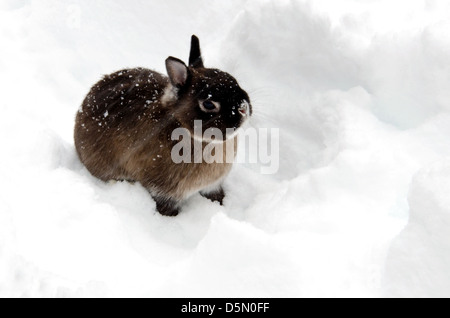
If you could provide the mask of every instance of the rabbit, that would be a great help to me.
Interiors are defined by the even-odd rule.
[[[143,68],[125,69],[106,76],[91,88],[76,116],[74,138],[77,154],[83,164],[92,175],[106,182],[111,180],[135,182],[141,183],[155,200],[157,211],[164,216],[175,216],[179,214],[183,202],[192,195],[198,193],[205,197],[222,205],[225,193],[222,185],[232,166],[232,162],[216,163],[192,163],[188,162],[176,163],[171,159],[171,150],[178,141],[172,139],[172,132],[177,128],[184,128],[191,133],[190,138],[201,143],[200,149],[192,146],[191,151],[202,151],[210,141],[195,133],[194,121],[202,121],[202,132],[209,128],[219,129],[225,133],[227,128],[239,129],[252,114],[252,108],[249,96],[239,85],[235,78],[219,69],[204,68],[198,36],[192,35],[188,67],[182,60],[169,56],[165,62],[168,76]],[[237,135],[223,135],[227,138],[213,141],[225,144],[234,142],[232,159],[236,155]]]

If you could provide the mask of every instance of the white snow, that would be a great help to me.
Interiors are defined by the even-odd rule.
[[[65,297],[75,296],[214,297],[386,297],[450,297],[450,3],[444,0],[372,1],[342,0],[288,1],[271,0],[255,1],[110,1],[2,0],[0,7],[0,110],[0,143],[2,151],[0,175],[0,296]],[[251,97],[254,113],[250,125],[263,128],[280,128],[280,169],[276,175],[261,175],[258,164],[236,164],[227,182],[224,208],[197,195],[189,200],[177,218],[162,217],[155,211],[155,202],[139,184],[104,183],[92,177],[78,160],[73,143],[74,116],[90,87],[103,75],[127,67],[148,67],[165,73],[164,60],[171,55],[187,61],[191,33],[199,35],[206,66],[221,68],[235,76]]]

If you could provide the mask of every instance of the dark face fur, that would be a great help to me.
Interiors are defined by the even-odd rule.
[[[230,75],[217,69],[192,69],[193,75],[193,79],[192,83],[185,93],[185,96],[180,96],[180,99],[189,99],[191,105],[194,105],[194,109],[190,110],[195,114],[192,119],[197,120],[201,120],[203,131],[209,128],[219,128],[224,136],[227,128],[238,129],[251,114],[251,107],[249,98],[247,93],[239,87],[238,82]],[[193,128],[194,121],[189,122]]]
[[[252,115],[252,109],[248,95],[238,84],[235,78],[229,74],[217,69],[204,68],[201,58],[199,44],[197,39],[193,37],[192,41],[190,61],[190,66],[188,67],[181,61],[171,57],[166,61],[169,77],[172,83],[177,89],[177,103],[173,106],[179,110],[174,112],[179,122],[194,134],[194,121],[201,120],[202,124],[202,133],[211,128],[220,130],[221,134],[224,138],[231,137],[226,135],[227,129],[237,129]]]

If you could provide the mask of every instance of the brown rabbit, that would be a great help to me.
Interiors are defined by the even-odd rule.
[[[177,128],[186,128],[193,140],[191,152],[202,151],[209,141],[195,134],[194,121],[202,121],[202,132],[209,128],[220,129],[224,136],[227,128],[239,128],[251,114],[252,110],[248,94],[242,89],[231,75],[216,69],[204,68],[198,38],[192,35],[189,67],[177,58],[170,57],[165,60],[168,77],[154,71],[142,68],[126,69],[106,76],[93,87],[85,99],[76,117],[75,130],[75,146],[80,159],[92,175],[102,180],[123,180],[140,182],[149,192],[156,201],[158,211],[163,215],[174,216],[178,214],[182,201],[198,192],[209,199],[222,203],[225,195],[222,186],[223,179],[229,173],[232,163],[207,163],[203,161],[199,163],[184,162],[177,164],[172,160],[171,151],[178,141],[172,139],[172,132]],[[213,142],[222,142],[224,146],[238,137],[233,137]],[[200,149],[193,146],[199,139],[202,144]]]

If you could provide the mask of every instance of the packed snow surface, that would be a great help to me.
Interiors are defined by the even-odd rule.
[[[282,1],[276,0],[247,1],[39,0],[1,0],[0,5],[0,144],[2,151],[0,170],[0,296],[62,297],[127,296],[154,297],[376,297],[391,296],[450,297],[450,3],[445,0],[372,1],[346,0]],[[77,158],[73,143],[74,116],[90,87],[103,75],[127,67],[147,67],[165,73],[164,61],[169,54],[187,61],[191,33],[200,37],[206,66],[219,68],[235,76],[251,97],[254,110],[251,128],[280,128],[280,171],[271,175],[261,174],[257,164],[236,164],[225,185],[227,194],[223,207],[197,195],[188,200],[178,218],[163,217],[156,212],[154,201],[139,184],[101,182],[90,175]]]

